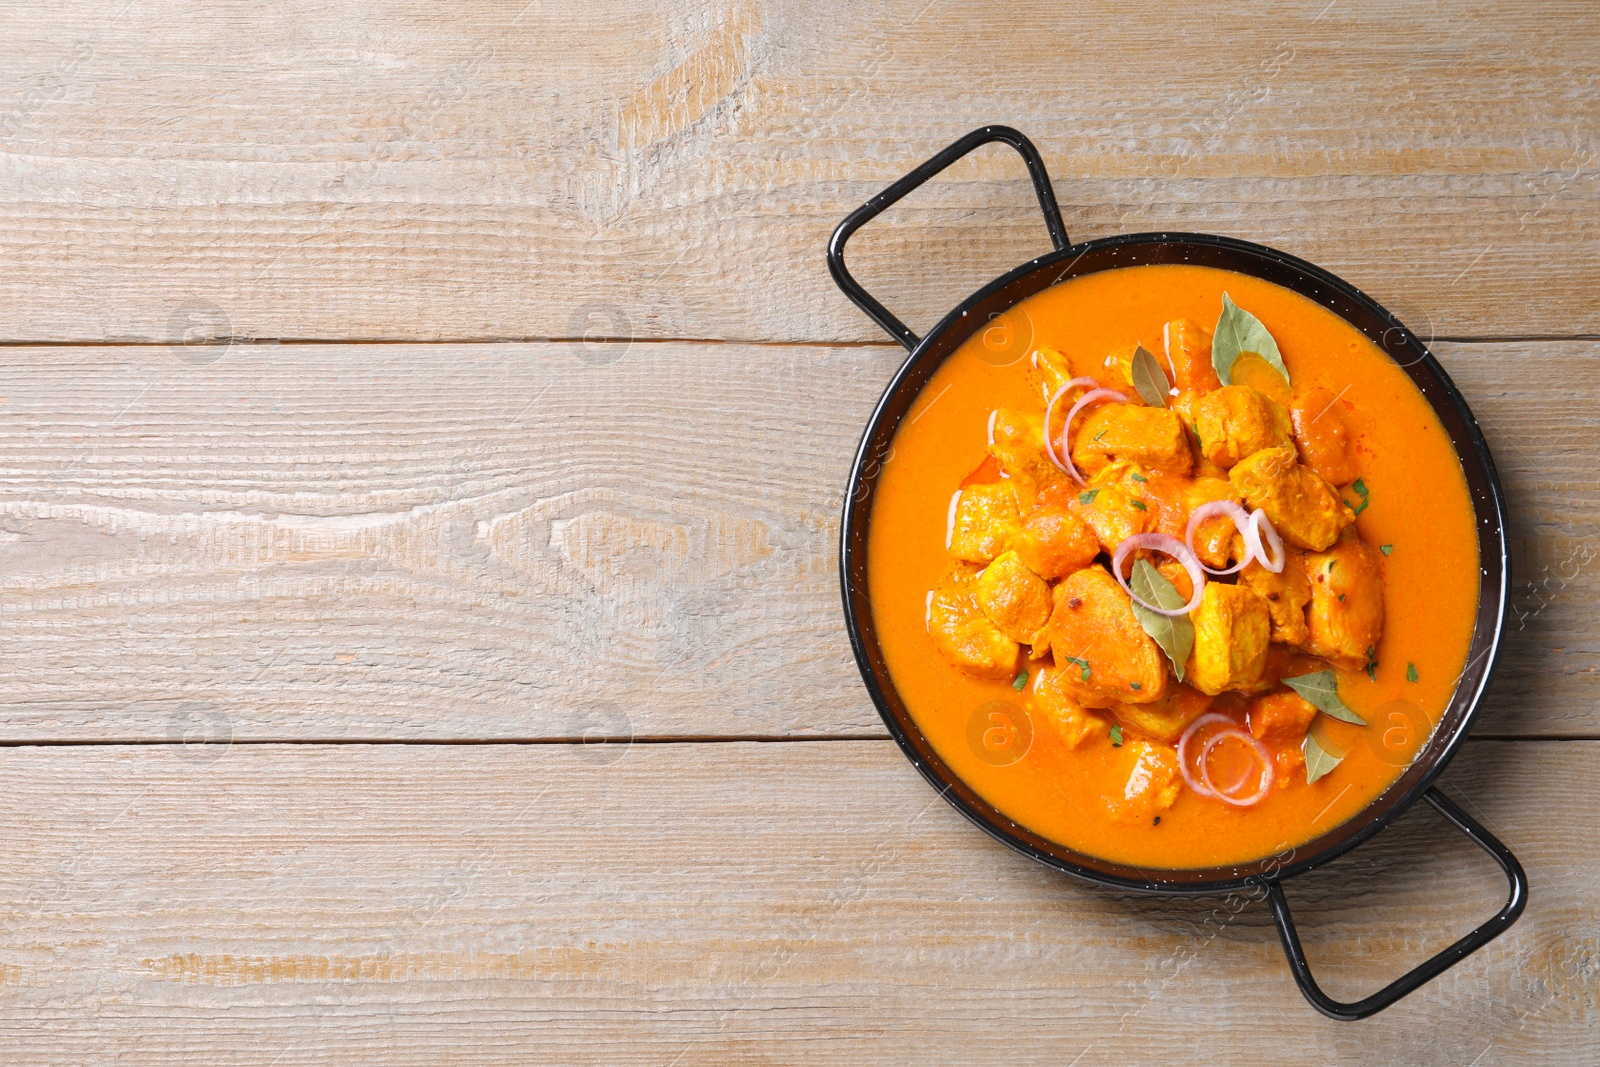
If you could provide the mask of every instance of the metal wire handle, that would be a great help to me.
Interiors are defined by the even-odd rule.
[[[1365,1018],[1383,1010],[1499,936],[1519,918],[1527,902],[1529,889],[1525,872],[1509,849],[1434,787],[1423,795],[1427,801],[1498,863],[1510,882],[1509,899],[1496,915],[1461,939],[1375,993],[1355,1002],[1336,1001],[1323,992],[1311,973],[1280,882],[1275,879],[1266,883],[1273,914],[1293,976],[1306,999],[1321,1013],[1336,1020],[1351,1021]]]
[[[1001,125],[988,125],[968,133],[874,196],[844,219],[832,235],[827,250],[827,260],[831,275],[841,290],[860,308],[908,350],[913,350],[921,339],[859,284],[844,264],[844,248],[850,237],[863,225],[962,157],[984,144],[998,141],[1010,145],[1022,156],[1032,181],[1055,250],[1067,248],[1070,243],[1045,165],[1037,149],[1027,137],[1012,127]]]

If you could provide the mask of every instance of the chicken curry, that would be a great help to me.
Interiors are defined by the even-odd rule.
[[[1350,324],[1304,297],[1262,280],[1209,267],[1166,265],[1109,270],[1066,281],[1021,302],[967,340],[935,373],[896,434],[877,489],[869,538],[869,592],[887,665],[914,720],[955,773],[1015,822],[1078,851],[1142,867],[1193,868],[1244,862],[1288,850],[1344,822],[1379,795],[1417,754],[1450,701],[1471,640],[1478,594],[1477,532],[1461,463],[1431,407],[1400,367]]]

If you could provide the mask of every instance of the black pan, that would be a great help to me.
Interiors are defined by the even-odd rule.
[[[1338,277],[1296,257],[1245,241],[1205,234],[1148,232],[1070,244],[1042,158],[1027,137],[1007,126],[985,126],[966,135],[878,194],[840,223],[828,246],[828,262],[833,278],[846,295],[910,351],[870,417],[851,471],[841,525],[841,583],[847,627],[862,677],[886,725],[912,763],[955,808],[999,841],[1052,867],[1098,884],[1153,893],[1186,894],[1252,891],[1267,896],[1295,979],[1306,998],[1324,1015],[1348,1021],[1381,1011],[1501,934],[1520,916],[1528,896],[1526,876],[1511,851],[1432,786],[1464,740],[1495,667],[1509,604],[1511,567],[1502,492],[1485,439],[1462,396],[1424,344],[1378,303]],[[1078,852],[1019,827],[961,781],[939,757],[908,713],[885,664],[866,593],[867,537],[879,474],[901,420],[939,365],[979,328],[1023,299],[1066,279],[1124,266],[1168,263],[1199,264],[1256,276],[1293,290],[1342,316],[1397,361],[1432,405],[1461,458],[1478,519],[1482,591],[1468,661],[1447,711],[1424,748],[1390,788],[1353,818],[1283,857],[1226,867],[1148,871]],[[1355,1002],[1338,1002],[1322,992],[1309,970],[1281,883],[1327,862],[1376,834],[1421,798],[1492,856],[1510,880],[1508,901],[1496,915],[1468,935],[1374,994]],[[857,229],[974,148],[998,140],[1019,151],[1028,168],[1055,250],[1020,266],[973,293],[921,339],[863,288],[846,269],[843,249]]]

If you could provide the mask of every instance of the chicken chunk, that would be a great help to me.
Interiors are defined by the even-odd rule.
[[[1095,410],[1073,432],[1072,458],[1079,469],[1087,474],[1096,473],[1115,460],[1131,461],[1149,469],[1184,475],[1192,469],[1193,457],[1184,427],[1177,413],[1172,410],[1109,402]]]
[[[1041,491],[1055,483],[1069,482],[1068,478],[1051,460],[1045,449],[1042,414],[1035,414],[1001,407],[994,414],[989,452],[995,458],[1013,486],[1020,506],[1030,508]]]
[[[1152,476],[1176,483],[1187,480],[1177,476],[1170,477],[1154,472],[1147,471],[1137,463],[1132,461],[1118,460],[1102,468],[1088,480],[1090,485],[1104,487],[1119,486],[1135,496],[1142,497],[1154,491]]]
[[[1032,704],[1035,712],[1051,723],[1069,748],[1079,747],[1091,736],[1105,733],[1108,725],[1100,716],[1088,710],[1069,692],[1065,682],[1069,674],[1076,675],[1080,669],[1070,663],[1066,668],[1044,667],[1038,671],[1031,689]]]
[[[1250,705],[1248,713],[1249,727],[1253,735],[1265,743],[1273,758],[1277,784],[1281,786],[1288,784],[1294,772],[1304,765],[1303,740],[1318,710],[1295,692],[1280,692],[1256,698]]]
[[[1354,514],[1327,483],[1311,469],[1299,463],[1294,446],[1286,443],[1277,447],[1259,451],[1241,461],[1229,473],[1230,480],[1250,506],[1263,510],[1281,536],[1295,546],[1312,551],[1323,551],[1338,538],[1340,531],[1354,522]]]
[[[1383,591],[1380,556],[1370,547],[1354,536],[1346,536],[1326,551],[1307,556],[1305,562],[1311,591],[1308,650],[1345,668],[1358,669],[1373,661],[1382,631],[1384,616]]]
[[[1221,383],[1215,372],[1211,356],[1212,337],[1209,332],[1187,319],[1179,319],[1166,323],[1163,333],[1165,353],[1176,379],[1175,384],[1178,389],[1204,392],[1221,388]]]
[[[1019,643],[1032,644],[1048,621],[1051,611],[1051,589],[1044,579],[1027,567],[1015,551],[1006,551],[989,564],[978,577],[975,596],[980,609],[1006,636]]]
[[[1095,564],[1075,572],[1056,587],[1060,590],[1047,628],[1055,664],[1065,672],[1063,684],[1084,706],[1102,708],[1118,702],[1138,704],[1160,700],[1166,691],[1168,675],[1163,654],[1134,616],[1128,596],[1105,568]]]
[[[1312,387],[1296,395],[1291,411],[1295,442],[1302,461],[1333,486],[1349,485],[1361,475],[1352,454],[1347,427],[1340,412],[1336,395],[1321,387]]]
[[[1227,479],[1227,471],[1206,458],[1196,424],[1195,409],[1198,402],[1204,394],[1193,391],[1183,391],[1175,398],[1170,406],[1178,415],[1185,426],[1190,437],[1191,447],[1195,457],[1191,475],[1195,478],[1212,478]]]
[[[1269,742],[1292,742],[1297,748],[1319,710],[1296,692],[1279,692],[1254,699],[1249,706],[1248,719],[1251,732],[1258,739]]]
[[[1064,507],[1042,504],[1029,512],[1022,522],[1020,529],[1010,540],[1010,546],[1030,569],[1045,579],[1059,579],[1091,563],[1101,549],[1097,535],[1092,527]]]
[[[1064,385],[1075,377],[1067,357],[1055,349],[1041,347],[1034,353],[1032,364],[1038,375],[1043,398],[1046,402]]]
[[[1269,645],[1271,620],[1266,601],[1249,587],[1212,582],[1206,585],[1200,605],[1189,615],[1195,629],[1194,646],[1186,669],[1186,680],[1202,693],[1215,695],[1227,690],[1249,690],[1261,684]]]
[[[1113,388],[1126,392],[1131,398],[1139,396],[1134,383],[1132,366],[1138,350],[1144,345],[1134,342],[1117,349],[1103,359],[1104,374],[1103,378],[1112,384]],[[1171,397],[1171,384],[1169,366],[1158,346],[1152,354],[1161,370],[1161,376],[1157,383],[1166,397]],[[1142,398],[1131,402],[1139,403]]]
[[[1182,539],[1188,516],[1184,498],[1191,479],[1157,470],[1148,470],[1133,462],[1118,461],[1103,469],[1089,481],[1090,488],[1117,487],[1125,491],[1133,508],[1148,515],[1147,530],[1169,533]]]
[[[1104,799],[1111,818],[1124,822],[1142,822],[1147,824],[1156,816],[1170,808],[1182,786],[1175,750],[1170,746],[1137,740],[1123,745],[1119,766],[1127,767],[1127,777],[1120,796],[1114,794]]]
[[[1205,394],[1192,390],[1180,390],[1178,394],[1170,400],[1168,407],[1179,415],[1181,420],[1193,431],[1193,405]]]
[[[1139,346],[1135,344],[1128,344],[1105,356],[1101,363],[1103,372],[1096,375],[1100,380],[1107,382],[1110,387],[1126,392],[1133,396],[1131,367],[1135,352]]]
[[[1050,640],[1052,632],[1047,623],[1034,640],[1029,656],[1034,659],[1039,659],[1047,655],[1051,652]],[[1051,615],[1066,597],[1065,583],[1059,581],[1050,585]]]
[[[930,594],[927,617],[928,631],[935,645],[950,663],[967,673],[978,677],[1005,680],[1013,679],[1017,672],[1019,644],[1004,634],[984,613],[977,602],[977,569],[968,565],[958,565]]]
[[[1271,617],[1271,641],[1305,648],[1310,639],[1305,610],[1311,598],[1310,583],[1305,570],[1305,556],[1300,551],[1284,546],[1284,567],[1280,573],[1273,573],[1254,561],[1240,572],[1240,580],[1265,598]]]
[[[1015,489],[1009,481],[971,484],[960,491],[951,525],[949,550],[956,558],[973,563],[988,563],[1001,553],[1018,530],[1020,523]]]
[[[1234,522],[1228,516],[1220,515],[1203,521],[1196,532],[1194,540],[1195,553],[1206,566],[1219,569],[1225,568],[1241,549],[1239,537]],[[1220,500],[1241,503],[1241,497],[1230,481],[1219,478],[1196,478],[1183,492],[1183,502],[1187,512],[1191,513],[1207,503]],[[1183,540],[1184,531],[1176,531],[1175,535]]]
[[[1171,583],[1178,594],[1186,604],[1193,595],[1193,581],[1186,568],[1176,560],[1169,558],[1162,558],[1160,562],[1155,563],[1157,572]]]
[[[1149,503],[1128,489],[1116,467],[1106,469],[1103,475],[1092,480],[1088,488],[1072,498],[1068,506],[1071,513],[1085,523],[1093,530],[1105,552],[1112,554],[1124,538],[1151,530],[1153,516]]]
[[[1109,711],[1121,722],[1168,744],[1175,744],[1188,725],[1207,711],[1213,700],[1212,696],[1203,694],[1183,683],[1170,684],[1167,692],[1160,700],[1145,704],[1117,703]]]
[[[1210,462],[1226,470],[1253,453],[1287,443],[1291,432],[1291,421],[1287,411],[1255,389],[1241,385],[1231,385],[1203,395],[1191,405],[1191,412],[1203,455]]]

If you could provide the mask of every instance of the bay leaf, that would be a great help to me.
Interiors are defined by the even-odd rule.
[[[1195,636],[1194,625],[1187,615],[1166,616],[1146,608],[1133,600],[1131,606],[1142,628],[1158,645],[1171,661],[1178,681],[1183,681],[1186,661],[1193,648]],[[1130,586],[1140,599],[1169,610],[1183,607],[1187,602],[1170,581],[1162,575],[1148,560],[1140,559],[1135,562],[1130,578]]]
[[[1314,728],[1307,733],[1303,745],[1303,753],[1308,784],[1313,783],[1334,769],[1342,760],[1345,754],[1334,750],[1328,745],[1318,739],[1317,732]]]
[[[1133,386],[1141,398],[1152,407],[1166,408],[1170,386],[1165,373],[1152,353],[1139,345],[1136,349],[1130,366],[1130,375]]]
[[[1283,682],[1322,712],[1335,719],[1361,726],[1367,725],[1366,721],[1346,705],[1338,695],[1336,674],[1332,669],[1291,678],[1282,678]]]
[[[1223,309],[1213,335],[1212,360],[1214,368],[1223,385],[1232,385],[1232,368],[1237,359],[1244,353],[1254,353],[1278,371],[1287,383],[1289,375],[1275,340],[1257,317],[1236,305],[1228,294],[1223,293]]]

